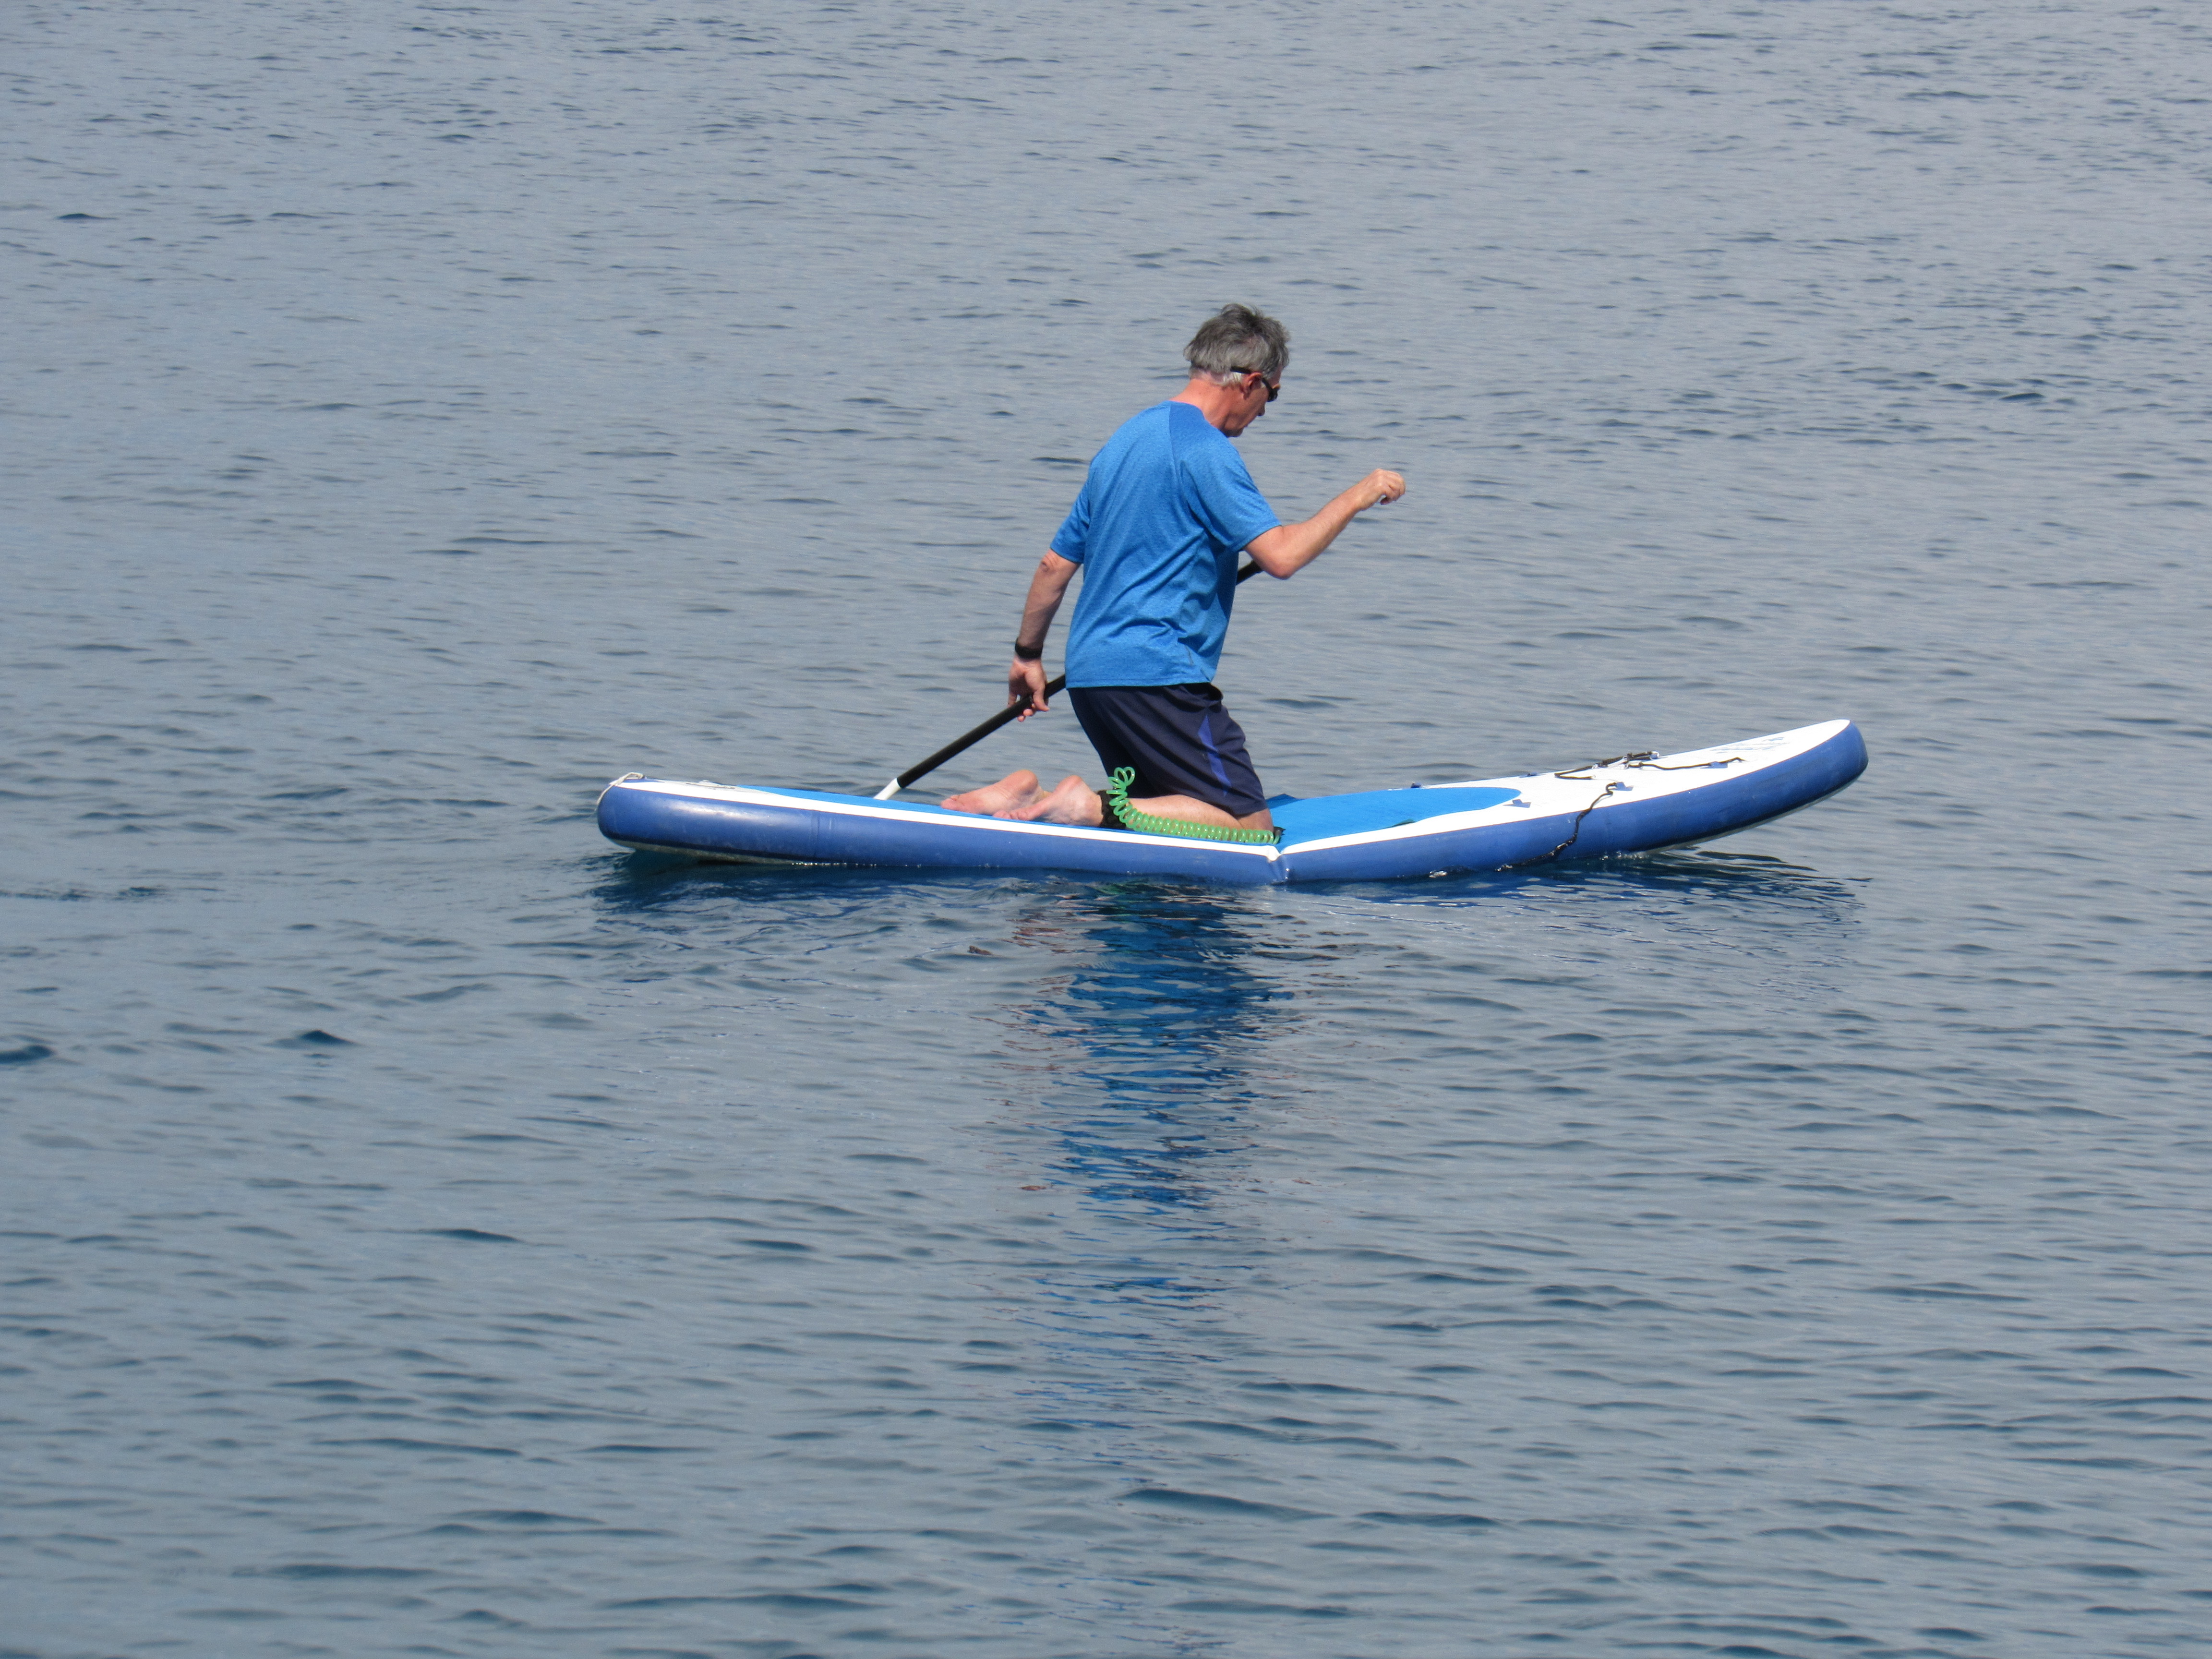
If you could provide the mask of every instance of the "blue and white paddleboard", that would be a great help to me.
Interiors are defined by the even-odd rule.
[[[598,803],[601,832],[627,848],[717,861],[789,865],[1079,871],[1118,875],[1178,875],[1256,885],[1291,881],[1374,879],[1486,871],[1651,850],[1717,839],[1799,810],[1849,785],[1866,767],[1865,744],[1851,722],[1839,720],[1666,757],[1641,753],[1546,773],[1269,803],[1281,838],[1275,845],[1239,845],[1110,830],[1006,821],[923,805],[807,790],[664,781],[632,774],[609,784]]]

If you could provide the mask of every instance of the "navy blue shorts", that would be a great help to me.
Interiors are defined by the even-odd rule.
[[[1121,767],[1133,768],[1136,777],[1128,792],[1134,799],[1178,794],[1207,803],[1241,818],[1264,809],[1266,798],[1248,755],[1244,733],[1224,707],[1219,690],[1210,683],[1160,686],[1071,688],[1066,694],[1109,775]]]

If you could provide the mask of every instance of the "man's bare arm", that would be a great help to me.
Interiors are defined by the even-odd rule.
[[[1008,705],[1029,704],[1022,718],[1048,710],[1045,690],[1048,681],[1041,658],[1053,620],[1079,566],[1048,550],[1043,555],[1033,575],[1025,602],[1017,646],[1022,650],[1037,652],[1038,657],[1026,661],[1017,656],[1009,669]]]
[[[1325,550],[1358,513],[1402,495],[1406,490],[1405,480],[1395,472],[1377,470],[1333,500],[1311,519],[1295,525],[1279,526],[1252,541],[1248,550],[1264,573],[1278,579],[1287,579]]]

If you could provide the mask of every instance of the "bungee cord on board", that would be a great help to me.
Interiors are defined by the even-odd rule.
[[[1741,755],[1708,762],[1669,765],[1657,762],[1656,751],[1644,750],[1595,761],[1550,775],[1566,781],[1596,781],[1589,775],[1604,768],[1617,766],[1630,769],[1652,769],[1666,771],[1719,769],[1741,761]],[[1568,836],[1543,855],[1516,868],[1554,860],[1577,841],[1585,818],[1613,793],[1627,787],[1617,781],[1607,782],[1596,797],[1576,814]]]
[[[1573,781],[1588,781],[1586,775],[1596,769],[1616,765],[1632,769],[1654,769],[1666,771],[1717,769],[1741,762],[1742,757],[1734,756],[1717,760],[1668,766],[1657,761],[1656,751],[1632,751],[1619,757],[1587,763],[1550,775]]]
[[[1536,860],[1528,860],[1528,864],[1536,864],[1553,860],[1574,843],[1578,837],[1583,821],[1613,793],[1624,787],[1617,781],[1607,783],[1598,795],[1575,816],[1568,837]],[[1568,776],[1568,774],[1554,774],[1555,776]],[[1600,765],[1610,763],[1601,762],[1592,764]]]

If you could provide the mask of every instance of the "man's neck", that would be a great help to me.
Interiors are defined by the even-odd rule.
[[[1222,430],[1231,413],[1242,404],[1243,394],[1238,386],[1222,386],[1206,376],[1194,375],[1182,391],[1170,401],[1191,404],[1198,409],[1211,425]]]

